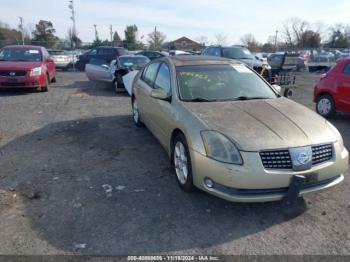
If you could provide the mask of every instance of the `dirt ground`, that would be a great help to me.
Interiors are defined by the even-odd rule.
[[[230,203],[202,192],[184,193],[178,187],[165,152],[147,129],[135,128],[130,115],[130,98],[125,94],[115,94],[110,86],[88,82],[83,72],[59,72],[56,84],[51,85],[48,93],[39,93],[28,91],[0,91],[0,254],[88,254],[93,255],[160,254],[345,254],[350,255],[350,179],[347,172],[344,183],[328,191],[311,195],[300,200],[296,206],[288,207],[279,202],[259,204]],[[313,87],[320,75],[303,72],[298,74],[293,99],[313,109],[312,99]],[[342,133],[346,146],[350,149],[350,116],[340,115],[332,120]]]

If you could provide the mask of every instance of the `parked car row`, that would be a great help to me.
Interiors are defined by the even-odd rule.
[[[55,63],[57,69],[61,69],[64,71],[66,71],[71,68],[74,68],[79,58],[79,55],[83,52],[79,51],[74,51],[54,50],[48,50],[49,53],[51,57]]]

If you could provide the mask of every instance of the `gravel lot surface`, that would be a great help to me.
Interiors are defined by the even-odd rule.
[[[148,130],[134,127],[130,114],[130,98],[124,93],[117,94],[107,85],[89,82],[83,73],[59,72],[56,84],[51,85],[48,94],[26,91],[0,91],[0,254],[89,254],[93,255],[166,254],[350,254],[350,180],[348,173],[343,184],[331,190],[311,195],[302,199],[293,207],[284,206],[281,202],[258,204],[243,204],[227,202],[202,192],[184,193],[179,189],[165,152]],[[320,76],[303,72],[298,74],[293,99],[309,107],[314,108],[312,100],[313,87]],[[342,133],[346,146],[350,149],[350,116],[340,115],[332,121]]]

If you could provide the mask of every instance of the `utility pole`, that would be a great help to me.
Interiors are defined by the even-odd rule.
[[[157,49],[158,47],[158,43],[157,30],[157,26],[155,26],[154,33],[154,48]]]
[[[98,40],[98,36],[97,25],[96,24],[92,25],[94,26],[95,34],[95,40]]]
[[[113,28],[111,24],[110,26],[110,36],[111,46],[113,46]]]
[[[19,28],[21,32],[22,41],[22,45],[24,45],[24,30],[23,21],[23,17],[19,17],[20,25],[19,23]]]
[[[69,0],[70,3],[68,7],[69,7],[70,10],[71,8],[71,15],[70,19],[71,19],[73,23],[72,32],[72,38],[73,42],[72,40],[73,47],[74,49],[76,42],[75,44],[74,38],[75,40],[77,35],[76,28],[75,12],[74,5],[74,0]]]
[[[277,42],[278,32],[280,31],[276,30],[275,41],[275,46],[274,47],[276,53],[277,50]]]

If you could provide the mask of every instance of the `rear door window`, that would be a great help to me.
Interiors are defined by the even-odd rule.
[[[350,62],[346,64],[344,68],[343,73],[347,75],[350,75]]]

